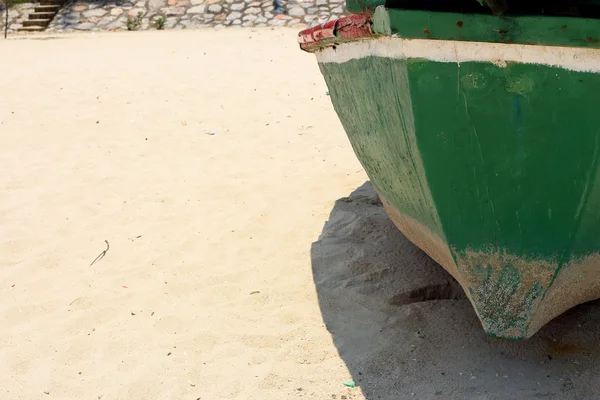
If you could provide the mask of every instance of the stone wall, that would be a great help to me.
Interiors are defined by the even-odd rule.
[[[52,21],[47,30],[51,32],[64,32],[80,30],[127,30],[127,18],[140,16],[140,24],[136,28],[141,30],[158,28],[156,22],[160,17],[164,18],[164,29],[189,29],[209,27],[241,26],[245,27],[280,26],[293,26],[297,27],[310,26],[343,16],[346,12],[343,0],[290,0],[286,2],[287,15],[276,16],[273,12],[272,0],[108,0],[86,1],[76,0],[65,5]]]
[[[8,16],[9,14],[8,30],[9,34],[15,33],[18,29],[22,27],[22,21],[28,19],[29,13],[33,12],[35,6],[39,4],[38,2],[32,2],[28,3],[24,3],[13,6],[9,8]],[[0,2],[0,12],[1,16],[0,21],[0,29],[3,37],[5,26],[5,9]]]

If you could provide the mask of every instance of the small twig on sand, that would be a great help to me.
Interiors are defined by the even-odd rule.
[[[106,254],[110,247],[109,244],[108,240],[105,240],[106,246],[107,246],[105,250],[100,253],[92,262],[90,265],[90,267],[94,264],[102,259]]]
[[[70,306],[78,300],[82,298],[80,297],[79,297],[75,299],[68,304]]]

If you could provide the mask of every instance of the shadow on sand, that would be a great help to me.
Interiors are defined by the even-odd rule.
[[[367,400],[386,399],[595,399],[600,397],[600,301],[589,303],[574,308],[549,323],[528,341],[514,342],[490,338],[485,335],[470,304],[454,279],[398,231],[387,216],[371,185],[367,182],[347,197],[337,201],[319,239],[311,248],[312,269],[324,321],[342,358],[359,388],[349,389],[349,399],[354,391],[361,390]]]

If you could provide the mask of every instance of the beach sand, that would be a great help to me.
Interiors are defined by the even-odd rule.
[[[345,392],[341,381],[352,380],[322,321],[310,265],[310,251],[335,201],[366,180],[331,106],[326,88],[313,56],[299,51],[293,30],[230,30],[217,31],[153,32],[86,34],[1,41],[3,91],[0,100],[0,158],[2,195],[0,199],[0,399],[152,399],[283,398],[301,387],[322,397]],[[89,266],[106,247],[105,239],[111,246],[102,259]]]
[[[0,218],[0,399],[35,399],[165,399],[426,399],[593,398],[599,386],[597,344],[600,337],[600,310],[597,304],[582,306],[552,322],[529,341],[515,344],[485,337],[472,308],[448,274],[404,238],[387,218],[354,154],[330,102],[314,56],[301,52],[295,42],[296,30],[223,30],[114,33],[24,37],[0,42],[2,91],[0,98]],[[354,380],[359,387],[348,388],[342,383]]]

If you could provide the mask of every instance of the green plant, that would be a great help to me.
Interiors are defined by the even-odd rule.
[[[136,17],[130,16],[127,20],[127,30],[131,31],[136,30],[141,26],[142,20],[142,14],[143,13],[139,12]]]
[[[157,30],[163,30],[164,28],[165,23],[165,19],[161,16],[160,16],[155,19],[154,23]]]

